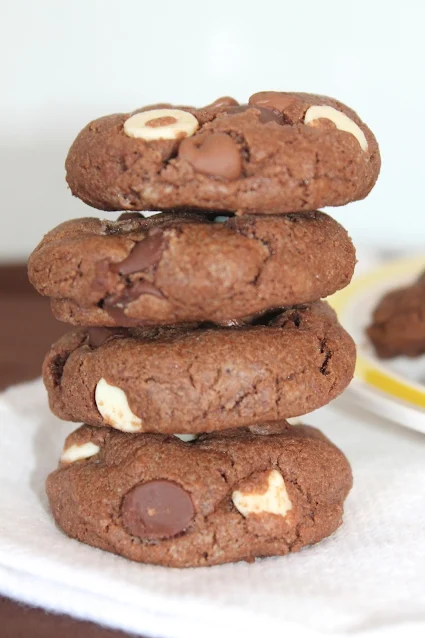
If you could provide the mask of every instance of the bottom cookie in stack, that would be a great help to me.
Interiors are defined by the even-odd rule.
[[[59,527],[69,536],[91,545],[123,556],[135,561],[177,567],[206,566],[241,560],[251,561],[258,557],[283,555],[319,541],[333,533],[342,522],[343,503],[352,485],[351,469],[344,455],[319,430],[306,426],[292,426],[282,421],[273,423],[202,434],[190,441],[184,441],[173,435],[140,433],[128,434],[109,428],[83,425],[67,438],[59,467],[47,478],[47,492],[54,517]]]

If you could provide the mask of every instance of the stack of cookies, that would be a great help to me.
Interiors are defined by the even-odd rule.
[[[62,419],[86,423],[67,438],[59,467],[47,479],[47,491],[55,521],[70,537],[136,561],[180,567],[209,565],[289,553],[334,533],[342,521],[343,504],[352,484],[351,469],[343,454],[316,429],[287,421],[323,406],[342,392],[352,378],[356,348],[323,298],[348,285],[354,270],[356,252],[344,228],[317,207],[344,204],[368,195],[381,168],[376,138],[353,111],[334,99],[308,94],[265,92],[253,95],[245,106],[226,96],[201,109],[158,104],[131,113],[106,116],[89,124],[74,141],[66,162],[68,184],[73,194],[97,209],[124,211],[114,222],[90,217],[65,222],[46,235],[29,260],[29,277],[39,293],[51,297],[54,316],[77,327],[53,345],[45,360],[43,372],[52,411]],[[147,218],[138,211],[163,211]]]

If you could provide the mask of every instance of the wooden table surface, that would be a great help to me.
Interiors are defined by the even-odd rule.
[[[67,330],[67,326],[56,321],[50,313],[49,302],[36,294],[28,283],[26,276],[26,268],[22,265],[0,267],[0,390],[11,384],[31,379],[39,376],[42,359],[50,344]],[[44,610],[22,605],[0,596],[0,638],[96,638],[128,638],[128,634],[99,627],[92,623],[78,621],[67,616],[48,614]]]

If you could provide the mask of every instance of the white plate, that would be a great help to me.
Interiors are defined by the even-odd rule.
[[[346,289],[332,296],[329,301],[337,312],[341,323],[353,337],[357,345],[358,356],[355,377],[349,388],[362,405],[381,415],[406,426],[425,433],[425,356],[415,358],[401,357],[383,360],[377,357],[365,333],[365,328],[371,321],[373,311],[381,297],[392,289],[412,283],[425,268],[425,256],[390,262],[357,279]]]

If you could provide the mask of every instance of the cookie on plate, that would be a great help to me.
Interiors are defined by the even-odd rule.
[[[352,378],[355,361],[355,347],[351,338],[339,324],[333,310],[324,302],[269,313],[253,320],[252,325],[236,322],[228,327],[198,325],[170,327],[111,329],[103,328],[81,329],[68,333],[53,345],[44,361],[43,373],[52,412],[64,420],[81,421],[94,426],[108,425],[127,432],[197,433],[225,429],[302,415],[326,404],[343,391]]]
[[[401,355],[415,357],[425,353],[425,273],[423,273],[412,285],[394,290],[388,293],[381,299],[374,312],[371,325],[367,328],[367,333],[379,357],[384,358],[390,358]]]
[[[251,561],[256,557],[283,555],[319,541],[333,533],[342,523],[343,504],[352,484],[351,468],[344,455],[317,430],[304,426],[293,427],[282,422],[202,435],[189,443],[172,436],[153,434],[127,435],[108,428],[92,428],[84,425],[67,438],[59,468],[48,477],[46,487],[53,515],[59,527],[70,537],[135,561],[178,567],[204,566],[242,560]]]
[[[332,218],[321,212],[276,216],[219,217],[205,213],[161,214],[145,219],[138,213],[127,213],[114,222],[90,218],[71,220],[50,231],[35,250],[29,260],[29,278],[39,292],[52,298],[53,312],[58,319],[79,325],[115,327],[200,321],[224,322],[230,318],[239,318],[273,308],[311,302],[331,294],[347,285],[351,279],[355,263],[355,250],[345,230]]]
[[[151,105],[133,112],[106,116],[89,123],[79,134],[71,147],[66,162],[67,180],[73,194],[92,206],[105,210],[169,210],[190,208],[243,213],[289,213],[295,211],[311,211],[324,206],[339,206],[365,197],[375,184],[380,168],[380,155],[375,137],[354,111],[337,100],[320,95],[266,91],[252,95],[248,104],[239,105],[233,98],[224,97],[203,108],[175,107],[168,104]]]

